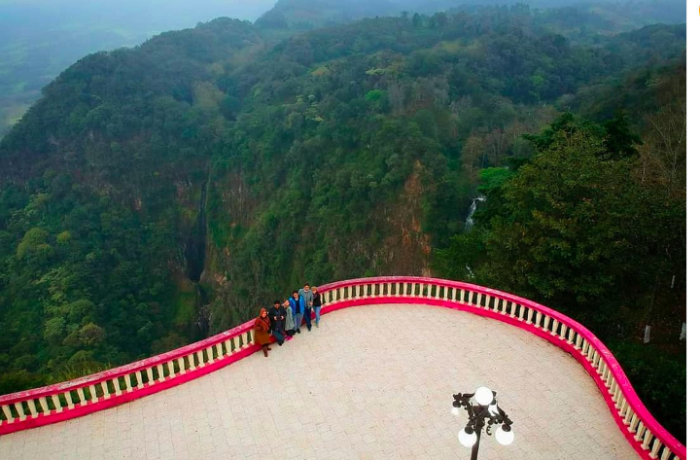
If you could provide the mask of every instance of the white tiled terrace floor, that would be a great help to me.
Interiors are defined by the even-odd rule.
[[[298,459],[336,460],[357,459],[469,459],[470,452],[458,443],[457,433],[466,420],[451,415],[452,394],[486,385],[498,391],[500,404],[514,421],[515,444],[504,448],[491,437],[483,436],[479,460],[566,460],[570,459],[623,460],[638,458],[617,427],[593,381],[574,359],[549,343],[515,327],[462,312],[427,306],[361,306],[324,315],[319,329],[303,333],[279,349],[275,344],[269,359],[258,353],[210,375],[131,403],[65,422],[0,437],[0,460],[135,459],[151,460]]]

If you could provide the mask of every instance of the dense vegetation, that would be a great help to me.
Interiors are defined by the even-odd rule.
[[[206,21],[223,15],[243,19],[255,19],[275,4],[275,0],[200,0],[195,3],[188,0],[106,0],[99,3],[81,0],[0,0],[0,139],[4,136],[26,111],[41,95],[41,89],[72,64],[85,55],[99,51],[134,46],[163,31],[190,27],[200,21]]]
[[[0,145],[0,393],[80,374],[168,349],[242,322],[260,305],[308,280],[322,282],[364,275],[432,273],[477,281],[534,298],[577,317],[613,346],[635,379],[643,399],[680,438],[684,426],[674,423],[667,409],[684,397],[684,369],[678,335],[684,312],[684,109],[685,26],[650,26],[627,34],[600,35],[582,12],[578,32],[563,29],[556,14],[533,13],[523,5],[435,15],[380,18],[305,33],[271,44],[267,28],[222,18],[186,31],[163,34],[135,49],[96,54],[79,61],[45,89],[43,97]],[[476,225],[465,231],[465,215],[478,192],[488,197],[475,216]],[[644,324],[654,325],[651,345],[640,344]]]

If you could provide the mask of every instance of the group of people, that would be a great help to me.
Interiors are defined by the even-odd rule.
[[[306,324],[309,332],[312,328],[312,311],[313,311],[316,327],[320,327],[320,311],[323,304],[322,297],[316,286],[312,287],[307,283],[303,288],[292,292],[290,297],[282,303],[277,300],[270,309],[262,308],[254,323],[254,343],[261,346],[266,358],[270,350],[269,345],[275,341],[281,346],[296,333],[301,333],[302,321]]]

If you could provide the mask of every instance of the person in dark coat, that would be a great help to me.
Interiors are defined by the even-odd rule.
[[[323,304],[322,296],[315,285],[311,290],[313,294],[312,305],[314,310],[315,318],[315,323],[317,328],[319,327],[320,319],[320,314],[321,308]]]
[[[268,357],[269,345],[271,342],[270,334],[271,326],[270,319],[266,308],[261,308],[259,317],[255,320],[253,328],[254,330],[254,343],[261,346],[265,357]]]
[[[281,306],[281,301],[275,301],[272,308],[268,312],[268,316],[271,322],[271,333],[274,338],[277,342],[279,346],[283,345],[285,338],[285,325],[286,311]]]

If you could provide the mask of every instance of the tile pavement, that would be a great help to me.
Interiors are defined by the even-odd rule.
[[[426,306],[382,305],[341,310],[323,317],[320,328],[300,335],[280,348],[275,345],[269,359],[258,353],[217,372],[169,390],[121,406],[69,421],[0,437],[0,460],[107,460],[124,459],[163,460],[260,460],[469,459],[469,452],[457,442],[457,432],[466,420],[450,415],[452,395],[486,385],[499,391],[499,402],[514,420],[515,443],[505,448],[486,435],[481,442],[480,460],[628,460],[638,458],[618,429],[592,379],[573,358],[547,342],[509,325],[457,311]]]

